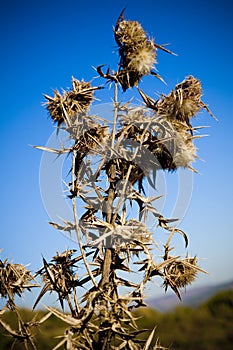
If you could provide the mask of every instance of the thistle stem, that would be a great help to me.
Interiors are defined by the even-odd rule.
[[[100,282],[99,287],[104,289],[109,283],[112,279],[111,267],[112,261],[112,250],[111,246],[112,240],[110,236],[106,243],[106,245],[103,266],[102,273],[102,277]],[[110,224],[114,225],[114,217],[112,207],[113,209],[113,202],[115,198],[115,185],[114,180],[109,178],[109,182],[108,195],[106,199],[106,208],[105,206],[106,221]],[[111,148],[113,152],[115,141],[116,129],[117,125],[118,109],[118,84],[116,81],[114,89],[114,117],[112,133]],[[109,331],[107,330],[100,333],[99,336],[99,340],[98,345],[100,350],[105,350],[108,342],[108,335]],[[108,309],[108,301],[104,299],[102,303],[106,312]],[[112,163],[110,171],[111,174],[115,174],[115,165]],[[106,317],[103,317],[103,321],[105,321]]]
[[[100,287],[102,287],[107,283],[109,282],[111,268],[112,254],[112,249],[108,247],[106,247],[103,266],[102,278],[100,282]],[[112,207],[115,196],[115,191],[114,186],[112,182],[110,182],[106,206],[107,210],[106,215],[106,221],[111,224],[115,224],[114,223],[112,219]],[[114,147],[115,139],[117,122],[118,112],[118,84],[116,81],[114,88],[114,117],[112,135],[112,140],[111,144],[112,150]],[[111,238],[110,236],[110,241],[108,241],[109,245],[111,242]],[[113,168],[111,172],[115,172]],[[111,165],[112,168],[115,165]]]
[[[85,251],[84,251],[81,239],[79,223],[77,212],[77,208],[76,199],[77,198],[73,197],[72,200],[73,213],[74,217],[76,233],[80,250],[80,251],[82,255],[85,266],[88,273],[95,287],[97,288],[97,283],[93,275],[86,257]],[[72,188],[74,191],[75,183],[75,161],[76,153],[74,150],[73,154],[72,165]]]

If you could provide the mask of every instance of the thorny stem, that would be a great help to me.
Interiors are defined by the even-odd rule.
[[[132,164],[131,164],[128,169],[124,184],[117,206],[116,206],[112,221],[114,222],[117,216],[119,210],[124,199],[124,196],[128,182],[129,178],[132,168]]]
[[[112,257],[112,249],[107,247],[105,252],[102,277],[100,284],[100,287],[104,286],[105,284],[109,282],[110,272]],[[112,182],[110,182],[106,206],[106,221],[110,224],[114,224],[114,221],[112,217],[112,207],[115,196],[115,190],[114,186]],[[114,120],[112,134],[112,141],[111,145],[112,149],[114,149],[114,145],[116,132],[117,119],[118,115],[118,84],[116,81],[114,88]],[[111,172],[114,172],[114,169],[112,169],[111,168]],[[108,240],[107,245],[111,243]],[[111,165],[112,168],[115,166]]]
[[[79,224],[77,214],[77,209],[76,202],[75,198],[72,198],[72,202],[74,215],[76,231],[77,236],[78,240],[78,242],[81,254],[82,254],[83,260],[88,273],[95,287],[97,288],[98,286],[94,277],[91,270],[87,260],[85,252],[83,248],[80,233]]]
[[[85,266],[90,277],[95,287],[97,288],[98,286],[94,277],[91,270],[87,260],[85,252],[82,245],[81,237],[80,233],[79,222],[77,213],[77,209],[76,198],[74,197],[73,196],[72,201],[73,210],[75,225],[76,233],[80,250],[80,251],[82,255]],[[74,189],[74,185],[75,175],[74,173],[75,169],[75,159],[76,153],[74,150],[73,154],[72,165],[72,186]]]
[[[111,246],[111,236],[110,239],[107,240],[103,265],[102,276],[99,287],[101,288],[105,286],[110,282],[111,275],[112,249],[108,246]],[[115,197],[115,184],[112,182],[110,182],[106,204],[106,219],[107,223],[114,225],[115,217],[112,212],[112,208]],[[116,131],[118,112],[118,84],[116,81],[114,89],[114,118],[112,134],[112,140],[111,145],[112,151],[114,148]],[[106,349],[106,344],[107,346],[109,336],[108,335],[108,330],[99,334],[99,349],[101,350]],[[113,163],[111,166],[110,173],[113,175],[115,172],[115,166]],[[108,301],[103,299],[103,304],[107,311],[108,305]]]
[[[71,313],[74,317],[75,314],[74,309],[70,299],[70,297],[68,294],[67,300]]]

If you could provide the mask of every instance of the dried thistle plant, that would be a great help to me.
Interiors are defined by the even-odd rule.
[[[122,11],[114,29],[115,39],[119,48],[120,63],[116,72],[109,69],[103,74],[102,65],[96,69],[101,77],[114,84],[114,118],[112,127],[105,118],[89,114],[89,108],[94,99],[94,92],[99,89],[84,81],[72,80],[72,89],[61,93],[55,90],[53,98],[45,94],[47,109],[52,120],[57,123],[57,128],[63,127],[71,141],[70,148],[53,149],[37,146],[36,148],[60,155],[66,153],[71,156],[71,177],[67,186],[73,210],[73,220],[60,223],[49,222],[55,229],[65,232],[75,232],[77,239],[77,250],[67,250],[54,256],[50,263],[43,259],[43,267],[35,274],[41,277],[43,286],[34,306],[38,304],[47,292],[56,294],[62,310],[47,306],[48,311],[66,323],[67,329],[61,340],[54,349],[91,349],[95,350],[126,349],[133,350],[164,349],[157,340],[153,345],[154,331],[144,340],[138,335],[149,330],[139,330],[133,313],[134,309],[146,305],[144,301],[146,284],[156,276],[161,279],[166,291],[170,287],[181,299],[181,290],[194,281],[198,272],[204,272],[197,264],[197,257],[170,255],[172,238],[176,234],[183,237],[186,249],[188,245],[188,236],[176,226],[176,219],[168,219],[155,209],[154,202],[160,197],[148,197],[144,188],[145,180],[155,189],[157,172],[162,170],[173,171],[180,167],[194,170],[191,165],[197,157],[194,141],[197,137],[190,121],[203,107],[212,115],[208,107],[201,101],[202,91],[200,80],[190,76],[175,87],[169,95],[160,97],[156,102],[138,88],[140,94],[145,104],[137,107],[131,106],[130,102],[121,105],[118,100],[118,90],[120,86],[124,91],[137,85],[143,76],[151,74],[161,79],[153,70],[156,60],[157,48],[172,53],[150,39],[140,24],[136,21],[125,20]],[[156,228],[149,228],[146,223],[150,213],[159,227],[170,235],[162,249],[154,237]],[[20,284],[14,273],[11,278],[17,286],[12,292],[20,294],[25,284]],[[130,216],[130,208],[135,204],[138,209],[135,215]],[[131,272],[137,269],[138,277],[136,283]],[[0,292],[4,296],[9,293],[4,286]],[[78,271],[81,265],[85,267],[86,273]],[[68,307],[69,312],[63,312]],[[161,255],[161,249],[165,252]]]

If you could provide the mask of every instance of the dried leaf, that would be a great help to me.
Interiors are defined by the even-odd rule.
[[[64,148],[59,150],[55,149],[42,146],[33,146],[33,148],[48,152],[60,155],[66,153],[70,153],[71,149],[66,149]]]
[[[81,326],[82,322],[80,319],[76,319],[73,317],[69,315],[66,315],[51,307],[47,306],[46,305],[46,309],[56,316],[57,317],[63,321],[71,326],[73,326],[79,328]]]

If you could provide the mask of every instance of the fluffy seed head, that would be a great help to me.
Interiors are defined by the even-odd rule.
[[[161,118],[157,124],[154,136],[149,140],[147,141],[149,149],[158,161],[158,166],[164,170],[173,171],[180,167],[189,168],[187,169],[195,170],[190,166],[192,162],[196,159],[196,148],[193,142],[193,137],[190,132],[186,124],[175,120],[169,122]]]
[[[199,80],[191,76],[190,76],[180,83],[176,85],[175,89],[168,95],[163,97],[157,102],[158,114],[165,117],[170,120],[178,120],[184,122],[191,127],[190,119],[198,113],[203,106],[201,99],[202,93],[202,89],[201,84]]]
[[[130,72],[130,70],[139,72],[142,76],[145,75],[150,74],[151,71],[155,62],[155,57],[156,57],[154,48],[152,43],[151,42],[147,42],[145,46],[145,44],[138,48],[138,49],[128,53],[127,58],[127,68]]]
[[[173,163],[174,163],[176,168],[180,167],[189,168],[190,168],[190,164],[194,161],[197,156],[196,155],[196,147],[193,142],[193,138],[189,131],[187,130],[187,126],[183,123],[177,121],[173,121],[172,125],[174,128],[174,142]]]
[[[155,46],[153,40],[149,40],[146,33],[143,29],[140,23],[136,21],[128,21],[123,19],[123,15],[121,15],[118,20],[114,31],[115,33],[115,40],[119,47],[120,63],[120,68],[118,72],[117,78],[121,85],[124,91],[131,87],[136,86],[142,77],[151,73],[153,66],[156,62],[156,53]]]

